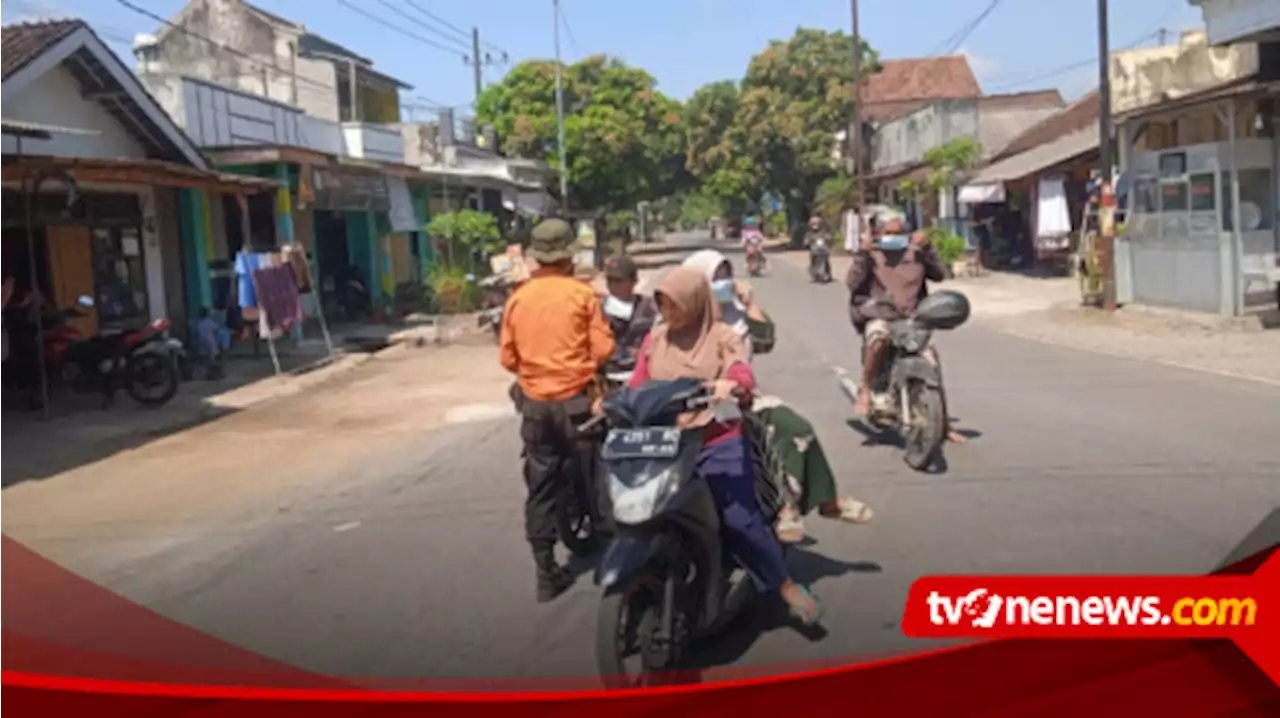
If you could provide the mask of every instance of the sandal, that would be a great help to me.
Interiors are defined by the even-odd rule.
[[[788,544],[797,544],[802,542],[806,535],[802,520],[795,510],[788,508],[781,511],[775,530],[779,541]]]
[[[858,524],[870,523],[875,514],[869,505],[850,497],[842,497],[836,501],[839,508],[838,513],[826,513],[820,507],[819,514],[825,518]]]
[[[821,619],[824,612],[822,604],[803,586],[794,583],[794,589],[802,594],[809,606],[802,608],[787,602],[789,615],[807,627],[816,625]]]

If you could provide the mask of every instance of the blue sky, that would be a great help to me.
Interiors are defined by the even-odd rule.
[[[563,56],[568,60],[605,51],[653,73],[663,91],[682,100],[704,82],[741,78],[749,57],[771,40],[788,37],[797,26],[849,29],[850,13],[848,0],[561,0],[568,28],[561,31]],[[1070,100],[1097,85],[1094,65],[1054,72],[1096,56],[1096,0],[1004,0],[961,46],[987,92],[1059,88]],[[435,103],[461,106],[474,100],[471,70],[461,62],[461,51],[445,52],[388,29],[333,0],[255,0],[263,8],[302,23],[312,30],[373,59],[377,67],[416,86],[404,100],[419,96]],[[346,0],[424,38],[450,45],[449,41],[389,10],[388,4],[435,26],[406,3],[413,2],[465,31],[478,24],[483,40],[507,51],[512,61],[553,55],[551,0]],[[979,15],[992,0],[861,0],[861,30],[886,59],[936,54],[953,34]],[[155,23],[110,0],[3,0],[4,23],[49,13],[82,17],[92,23],[117,52],[129,54],[129,40],[135,33],[154,31]],[[1148,45],[1159,28],[1169,29],[1171,41],[1179,30],[1202,26],[1200,12],[1185,0],[1111,0],[1112,47],[1126,46],[1145,37]],[[185,4],[183,0],[132,0],[136,4],[168,18]],[[486,80],[495,82],[506,69],[497,65],[486,69]]]

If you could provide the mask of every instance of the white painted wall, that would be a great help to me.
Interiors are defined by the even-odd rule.
[[[5,102],[4,118],[100,132],[95,135],[56,135],[48,140],[22,139],[22,153],[68,157],[145,157],[145,150],[123,126],[97,102],[82,98],[79,84],[67,70],[59,66],[37,79],[16,97]],[[3,136],[3,153],[8,154],[17,152],[17,143],[14,137]]]

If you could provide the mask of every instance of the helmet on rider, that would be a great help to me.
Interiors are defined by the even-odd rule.
[[[808,224],[809,228],[816,230],[821,229],[823,224],[823,220],[819,215],[815,215],[810,217]]]

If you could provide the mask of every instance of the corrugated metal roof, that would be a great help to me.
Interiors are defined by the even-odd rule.
[[[100,135],[101,131],[86,129],[62,127],[58,126],[12,119],[0,119],[0,125],[3,129],[3,134],[26,136],[49,137],[55,135],[72,135],[87,136]]]
[[[1096,150],[1099,146],[1099,133],[1096,127],[1082,130],[1002,160],[981,170],[968,184],[977,184],[1008,181],[1019,179],[1070,160],[1089,151]]]

